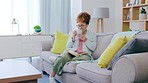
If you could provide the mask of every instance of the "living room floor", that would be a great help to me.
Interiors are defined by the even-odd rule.
[[[40,71],[41,71],[38,66],[39,64],[39,58],[41,57],[32,57],[32,61],[28,58],[24,58],[10,59],[6,59],[2,60],[5,61],[18,60],[25,60],[32,64],[34,67]],[[49,83],[49,75],[45,73],[43,73],[42,76],[43,77],[38,79],[38,83]],[[57,83],[61,83],[59,82],[57,81]]]

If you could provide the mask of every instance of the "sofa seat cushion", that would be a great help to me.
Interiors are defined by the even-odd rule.
[[[90,63],[90,61],[71,61],[69,62],[68,62],[64,65],[63,72],[64,72],[68,73],[66,72],[74,74],[76,73],[76,66],[79,64],[86,63]]]
[[[76,72],[78,76],[82,78],[92,82],[95,83],[111,83],[111,71],[106,69],[107,68],[100,68],[98,67],[96,62],[94,63],[86,63],[78,64],[76,68]]]
[[[60,56],[61,55],[52,53],[49,51],[44,51],[42,52],[40,57],[48,62],[52,65],[54,65],[54,63],[58,56],[59,58]],[[79,63],[77,62],[67,62],[63,68],[63,72],[66,72],[75,74],[76,72],[76,65]]]
[[[61,57],[59,56],[61,55],[52,53],[49,51],[44,51],[42,52],[40,57],[48,62],[53,65],[55,60],[56,60],[57,57]]]
[[[63,68],[63,72],[70,73],[71,73],[75,74],[76,72],[76,67],[78,63],[76,62],[67,62],[64,66]]]

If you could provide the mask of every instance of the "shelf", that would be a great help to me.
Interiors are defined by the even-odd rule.
[[[143,7],[148,6],[148,4],[142,4],[138,5],[134,5],[131,7]]]
[[[147,10],[146,8],[148,7],[148,0],[139,0],[139,3],[141,4],[139,4],[136,2],[133,3],[137,4],[139,5],[132,5],[130,4],[134,4],[130,2],[133,2],[133,0],[122,0],[122,31],[128,31],[130,29],[135,30],[140,29],[138,30],[143,30],[148,31],[148,18],[145,20],[139,20],[140,11],[141,7],[145,8]],[[127,6],[128,5],[130,6]]]
[[[126,21],[121,21],[124,22],[131,22],[131,20],[124,20]]]
[[[129,7],[122,7],[125,9],[129,9],[133,7],[131,6],[127,6]]]
[[[148,20],[123,20],[125,21],[121,21],[124,22],[147,22]]]
[[[130,27],[130,22],[124,22],[123,24],[122,22],[122,27],[125,27],[121,29],[123,30],[121,31],[128,31],[130,29],[129,25]]]
[[[133,20],[130,22],[146,22],[148,20]]]
[[[143,7],[148,6],[148,4],[139,4],[141,5],[135,5],[126,7],[126,6],[122,8],[130,8],[139,7]]]
[[[146,22],[144,24],[144,28],[147,32],[148,30],[148,20],[146,20]]]

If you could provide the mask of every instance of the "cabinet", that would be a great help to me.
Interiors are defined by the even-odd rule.
[[[129,29],[136,30],[148,31],[148,15],[146,19],[140,20],[139,18],[140,10],[143,6],[144,7],[146,11],[148,8],[147,9],[148,5],[148,0],[122,0],[122,31],[128,31]],[[137,2],[134,1],[139,1]],[[148,14],[148,11],[147,12]],[[136,26],[133,26],[134,25]]]
[[[2,59],[12,57],[16,57],[21,55],[21,37],[19,36],[15,37],[17,36],[1,36],[0,39],[0,59]]]
[[[13,58],[27,57],[31,57],[40,55],[41,51],[42,51],[41,42],[42,41],[50,40],[51,38],[51,36],[40,36],[36,35],[38,36],[34,35],[24,35],[20,36],[0,36],[0,59]]]

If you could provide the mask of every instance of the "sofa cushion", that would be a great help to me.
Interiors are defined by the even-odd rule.
[[[112,69],[112,66],[117,59],[122,56],[126,54],[140,53],[144,52],[148,52],[148,39],[141,39],[135,38],[137,39],[134,39],[129,42],[122,48],[121,47],[121,51],[120,49],[119,51],[112,60],[108,67],[109,70]]]
[[[64,65],[63,70],[63,72],[71,73],[75,74],[76,72],[76,67],[78,63],[74,62],[68,62]]]
[[[59,58],[60,56],[61,55],[52,53],[49,51],[44,51],[42,52],[40,57],[45,60],[51,64],[54,64],[54,62],[58,56]]]
[[[145,32],[142,32],[138,34],[137,34],[135,38],[142,39],[148,39],[148,31],[143,31]]]
[[[98,68],[97,63],[80,63],[82,64],[78,64],[76,68],[76,72],[78,76],[91,82],[96,83],[111,83],[111,71],[106,69],[107,68]]]
[[[118,37],[124,35],[128,38],[129,37],[137,35],[137,34],[141,32],[139,31],[128,31],[124,32],[119,32],[114,35],[111,41],[112,42],[113,41]]]
[[[62,72],[71,73],[75,74],[76,72],[76,68],[77,64],[86,63],[91,62],[89,61],[72,61],[68,62],[64,65],[63,70],[64,71]],[[61,55],[52,53],[48,51],[43,51],[40,57],[45,60],[52,65],[54,65],[54,63],[56,59],[61,57]]]
[[[127,39],[126,36],[122,36],[117,38],[112,42],[111,42],[105,50],[100,57],[98,62],[98,66],[101,68],[106,68],[116,53],[127,43]]]
[[[55,35],[55,40],[54,41],[53,48],[51,50],[52,53],[61,54],[66,48],[66,44],[68,40],[69,36],[68,34],[65,34],[61,32],[57,31]]]
[[[54,65],[55,60],[62,55],[52,53],[48,51],[43,51],[40,57],[48,62],[52,65]],[[74,73],[76,73],[76,65],[79,63],[75,62],[68,62],[64,65],[63,70],[63,72]]]
[[[69,62],[68,62],[64,65],[63,70],[63,72],[66,72],[75,74],[76,72],[76,66],[79,64],[86,63],[90,63],[92,61],[71,61]]]
[[[94,59],[98,59],[105,49],[106,49],[110,42],[112,38],[115,33],[98,33],[97,36],[97,46],[96,50],[92,53],[92,55]]]
[[[113,58],[107,68],[109,70],[113,69],[112,68],[113,63],[120,57],[123,55],[127,54],[132,53],[133,46],[135,43],[136,42],[135,39],[132,39],[132,40],[126,43],[117,53]]]

